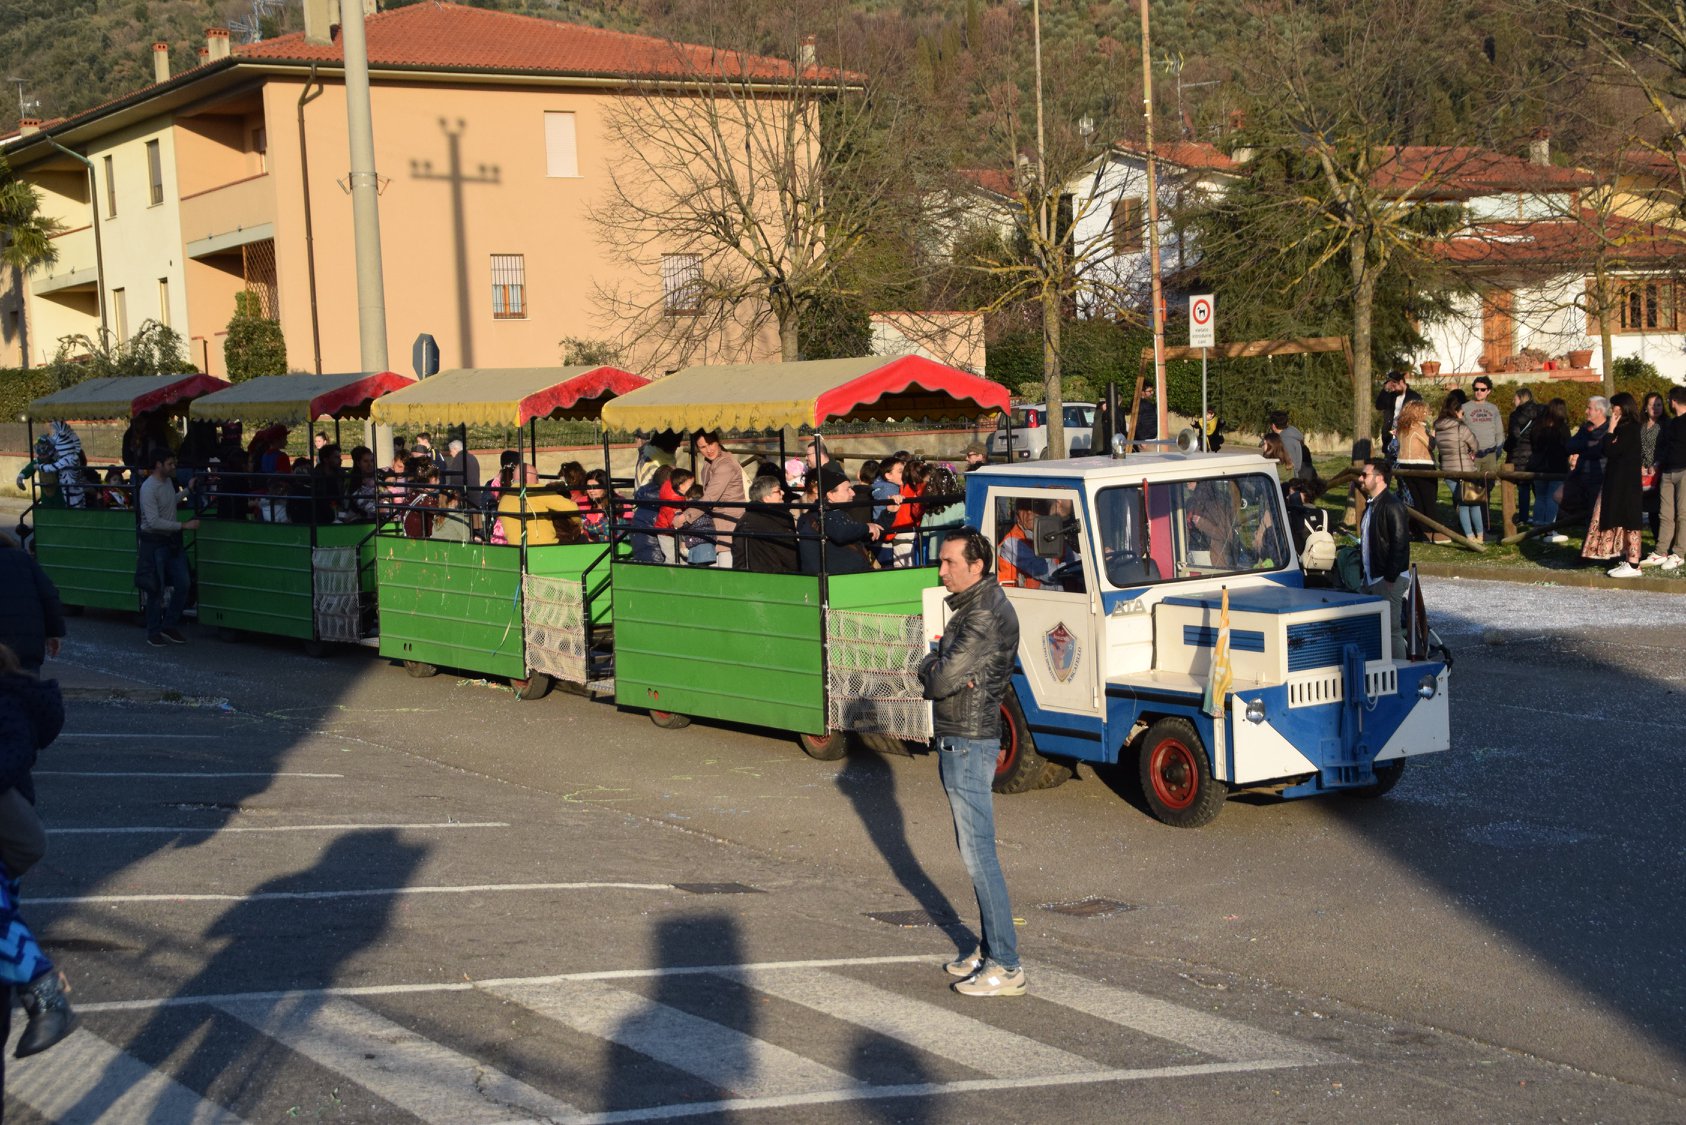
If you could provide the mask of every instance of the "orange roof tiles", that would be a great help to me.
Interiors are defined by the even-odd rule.
[[[433,1],[373,15],[366,20],[368,58],[372,67],[404,67],[644,78],[707,76],[788,79],[794,68],[786,61],[484,9]],[[338,38],[327,44],[307,42],[301,32],[235,48],[235,57],[240,61],[341,62],[344,54]]]
[[[1382,190],[1410,191],[1420,196],[1432,198],[1460,198],[1492,192],[1558,192],[1593,186],[1593,178],[1578,170],[1546,164],[1536,164],[1517,156],[1471,146],[1402,146],[1382,150],[1371,182]]]
[[[1011,171],[985,168],[956,169],[956,174],[963,179],[984,190],[1003,197],[1011,197],[1017,194],[1018,189],[1014,175]]]
[[[1528,266],[1559,265],[1586,270],[1602,245],[1612,266],[1679,266],[1686,263],[1686,232],[1613,215],[1601,218],[1583,209],[1580,223],[1561,218],[1485,224],[1434,245],[1434,250],[1443,260],[1460,265]]]
[[[1233,171],[1240,167],[1232,158],[1210,143],[1178,140],[1154,143],[1154,153],[1158,160],[1192,170]],[[1144,143],[1126,140],[1114,142],[1114,147],[1119,151],[1135,155],[1145,155],[1146,147]]]

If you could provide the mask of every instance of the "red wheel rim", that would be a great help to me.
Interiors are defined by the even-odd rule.
[[[1153,748],[1149,761],[1149,777],[1155,797],[1167,808],[1181,810],[1193,804],[1198,793],[1199,784],[1197,767],[1191,750],[1179,740],[1168,737]]]
[[[1018,734],[1009,712],[1004,703],[1000,707],[1000,724],[1001,732],[995,774],[998,778],[1006,774],[1016,762],[1019,755]]]
[[[649,713],[654,721],[661,723],[669,722],[673,717],[673,713],[659,710],[651,710]]]
[[[832,732],[823,735],[801,734],[800,737],[805,745],[814,749],[822,751],[827,750],[836,734]]]

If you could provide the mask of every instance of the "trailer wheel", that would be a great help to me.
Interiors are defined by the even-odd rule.
[[[403,665],[408,675],[412,678],[428,678],[438,674],[439,669],[433,664],[418,661],[404,660]]]
[[[1227,795],[1227,786],[1212,776],[1208,755],[1194,726],[1186,719],[1174,717],[1159,720],[1146,733],[1139,758],[1142,788],[1150,810],[1157,819],[1173,827],[1192,828],[1207,824],[1217,816]]]
[[[802,749],[810,757],[820,761],[835,761],[845,756],[848,746],[848,737],[844,731],[831,730],[823,734],[798,733],[797,737]]]
[[[912,757],[907,741],[893,735],[877,733],[867,734],[857,734],[857,738],[867,748],[881,754],[908,757]]]
[[[671,730],[680,729],[690,725],[691,719],[687,716],[677,713],[659,710],[651,710],[648,714],[653,724],[662,729]]]
[[[524,701],[542,699],[551,689],[553,682],[551,677],[544,673],[529,671],[528,678],[509,681],[516,699]]]
[[[1031,733],[1015,694],[1010,690],[1000,706],[1000,741],[993,784],[994,791],[1005,795],[1058,786],[1072,775],[1069,765],[1043,757],[1036,751]]]
[[[327,642],[316,640],[305,640],[302,645],[304,654],[313,659],[325,658],[329,651],[329,646]]]
[[[1379,798],[1393,789],[1401,779],[1406,769],[1406,759],[1398,758],[1374,766],[1375,782],[1367,786],[1353,788],[1345,791],[1350,795],[1357,798],[1370,799]]]

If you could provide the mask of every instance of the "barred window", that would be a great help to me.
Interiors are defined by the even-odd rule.
[[[491,256],[492,280],[492,306],[494,319],[519,319],[528,316],[525,295],[524,255],[503,255],[495,254]]]
[[[701,311],[702,260],[700,253],[665,254],[662,259],[662,276],[664,299],[664,313],[669,316],[698,315]]]

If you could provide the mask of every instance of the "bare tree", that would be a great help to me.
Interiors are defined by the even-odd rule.
[[[1284,0],[1264,0],[1253,11],[1256,36],[1248,41],[1248,58],[1236,61],[1252,103],[1249,129],[1263,146],[1308,155],[1316,172],[1309,180],[1285,179],[1281,205],[1301,215],[1301,238],[1322,247],[1306,272],[1342,268],[1350,292],[1354,434],[1370,433],[1374,322],[1378,282],[1391,266],[1407,266],[1428,285],[1438,268],[1433,249],[1449,231],[1445,200],[1478,173],[1488,150],[1470,145],[1471,136],[1438,135],[1424,146],[1425,132],[1457,125],[1423,120],[1416,111],[1434,105],[1445,87],[1462,80],[1482,44],[1448,40],[1447,29],[1458,24],[1448,0],[1352,0],[1313,7]],[[1481,90],[1495,109],[1477,116],[1488,122],[1487,145],[1512,141],[1492,134],[1492,122],[1517,119],[1529,79],[1492,71]],[[1298,241],[1279,249],[1298,250]]]
[[[668,44],[665,77],[630,82],[604,122],[608,138],[630,161],[610,168],[610,189],[591,215],[601,238],[638,267],[645,285],[600,294],[622,340],[671,365],[708,355],[739,358],[775,327],[780,355],[786,362],[802,356],[805,316],[859,284],[863,250],[885,231],[910,227],[927,147],[919,143],[922,122],[915,103],[880,92],[875,77],[850,65],[867,44],[836,7],[805,3],[782,7],[735,2],[707,7],[696,27],[703,44]],[[819,26],[830,31],[823,54],[811,31]]]

